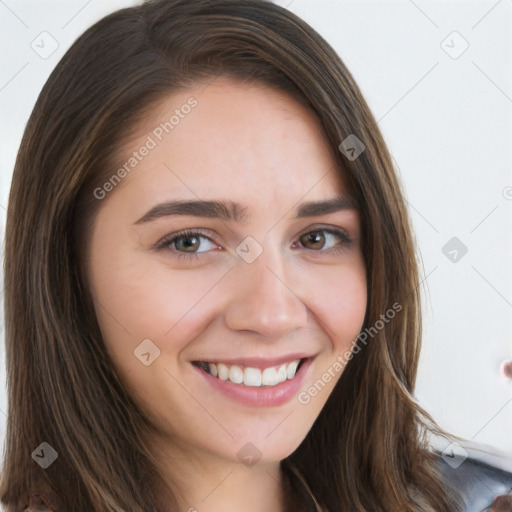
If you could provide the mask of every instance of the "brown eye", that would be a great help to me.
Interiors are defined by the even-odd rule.
[[[342,230],[334,228],[323,228],[305,233],[298,239],[301,246],[308,250],[324,253],[333,253],[350,246],[351,240],[347,233]]]
[[[326,239],[325,234],[321,231],[314,231],[316,232],[311,232],[304,235],[300,238],[300,242],[306,247],[312,249],[322,249],[325,243]]]
[[[163,238],[157,245],[157,249],[170,249],[172,253],[177,253],[195,255],[207,252],[211,252],[215,245],[212,239],[199,231],[186,230],[178,233],[169,235]]]
[[[200,237],[194,236],[182,236],[175,239],[174,243],[177,250],[187,252],[195,252],[200,245]]]

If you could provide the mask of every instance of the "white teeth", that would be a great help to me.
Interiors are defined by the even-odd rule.
[[[272,367],[261,370],[258,368],[248,367],[244,369],[237,365],[227,365],[223,363],[207,363],[208,368],[211,375],[224,381],[228,380],[236,384],[241,384],[252,387],[270,386],[274,386],[295,377],[300,360],[301,359],[283,364],[277,367]]]
[[[232,365],[229,370],[229,380],[234,383],[239,384],[243,382],[244,378],[244,373],[242,369],[238,366],[236,365]]]
[[[244,385],[249,386],[253,386],[258,387],[262,385],[262,374],[260,370],[255,368],[249,367],[245,369],[244,374],[243,381]]]
[[[272,386],[277,384],[279,382],[278,379],[278,374],[276,369],[274,368],[266,368],[261,374],[261,383],[268,386],[268,385]]]
[[[283,365],[278,368],[277,372],[278,382],[281,383],[288,379],[287,378],[286,364]]]
[[[219,362],[216,366],[214,362],[213,365],[218,367],[217,368],[218,378],[222,380],[228,380],[229,376],[229,370],[227,366]]]
[[[209,369],[211,374],[215,377],[217,377],[217,365],[213,364],[214,363],[209,363]]]
[[[291,379],[295,376],[298,365],[300,361],[294,361],[287,366],[287,379]]]

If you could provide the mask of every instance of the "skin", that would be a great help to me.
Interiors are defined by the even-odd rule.
[[[228,357],[273,357],[302,351],[315,356],[301,390],[309,389],[350,346],[362,328],[367,302],[365,268],[360,245],[360,219],[356,210],[350,208],[313,217],[295,219],[298,204],[349,195],[335,170],[336,163],[316,116],[289,96],[261,85],[241,84],[222,78],[209,85],[171,94],[158,104],[142,124],[136,136],[124,145],[119,165],[144,143],[155,128],[193,95],[198,104],[101,202],[90,236],[87,273],[99,324],[107,349],[129,392],[159,432],[151,441],[162,472],[178,494],[181,510],[195,509],[201,512],[283,510],[282,481],[278,462],[293,452],[307,434],[339,378],[341,371],[305,406],[295,396],[283,405],[265,408],[242,405],[215,390],[190,362],[211,356],[220,361]],[[153,205],[170,200],[198,200],[234,200],[245,207],[248,217],[245,222],[190,216],[169,216],[142,223],[136,223]],[[249,265],[236,253],[236,248],[248,235],[254,238],[264,251]],[[207,238],[189,239],[158,249],[154,248],[163,238],[184,229],[201,230]],[[142,340],[150,338],[161,354],[147,367],[133,353]],[[262,455],[258,463],[248,468],[236,455],[246,443],[252,443]],[[342,229],[350,238],[350,242],[320,230],[326,227]],[[183,242],[192,243],[197,257],[188,258]],[[320,242],[302,235],[319,232]]]

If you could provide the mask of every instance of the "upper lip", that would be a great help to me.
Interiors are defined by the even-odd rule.
[[[272,358],[254,357],[239,357],[235,358],[231,357],[226,357],[198,359],[193,360],[193,362],[218,363],[223,363],[230,366],[235,365],[262,369],[277,366],[297,360],[310,358],[314,356],[303,353],[295,353],[286,355]]]

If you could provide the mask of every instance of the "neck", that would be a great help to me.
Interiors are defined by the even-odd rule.
[[[160,448],[153,453],[158,454],[158,470],[169,489],[160,487],[156,490],[162,510],[171,512],[172,504],[176,499],[179,512],[240,512],[260,512],[265,509],[277,512],[285,512],[284,483],[279,461],[261,461],[250,467],[241,462],[221,458],[213,454],[188,447],[174,445]]]

